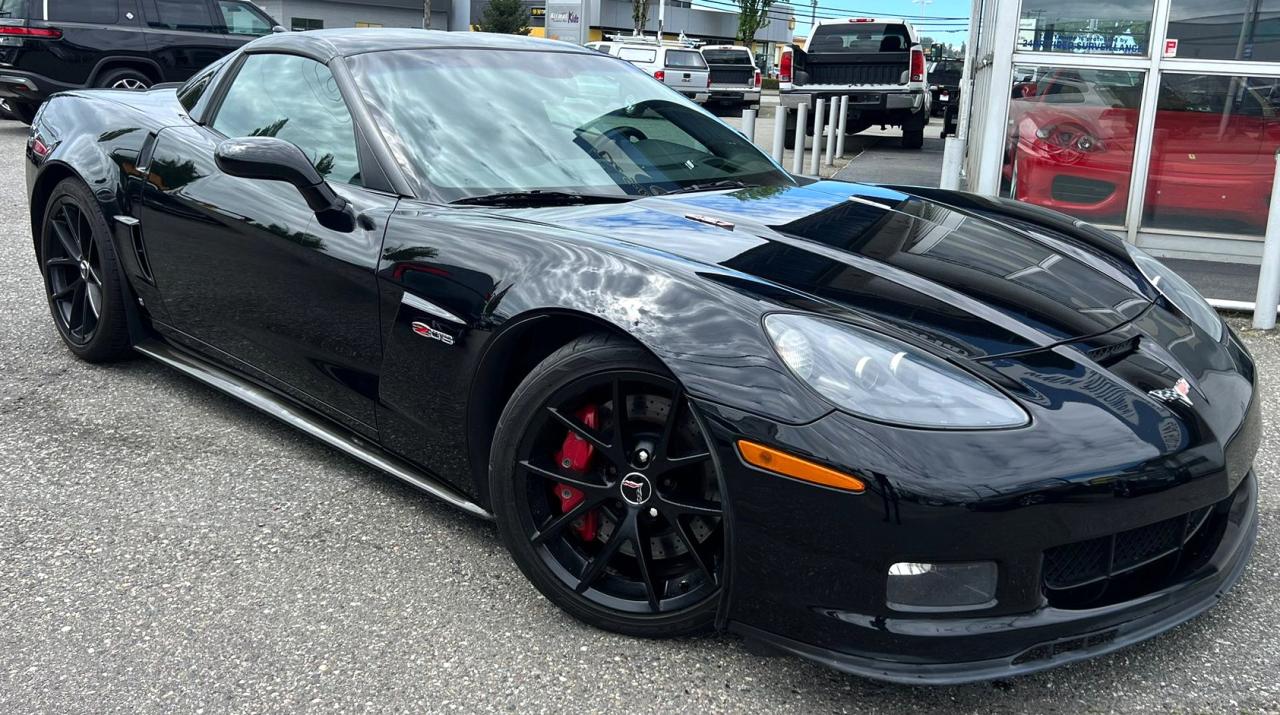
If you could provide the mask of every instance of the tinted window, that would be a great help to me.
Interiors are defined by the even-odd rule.
[[[652,49],[623,47],[619,49],[618,57],[625,60],[633,62],[650,63],[654,62],[656,58],[656,50]]]
[[[293,17],[291,20],[291,29],[294,31],[303,31],[324,29],[324,20],[318,19],[299,17]]]
[[[177,92],[177,98],[186,111],[190,112],[199,101],[210,85],[214,76],[220,68],[230,60],[231,55],[217,61],[187,81]]]
[[[730,64],[751,66],[753,63],[750,54],[746,52],[738,50],[703,50],[702,53],[705,59],[708,64]]]
[[[384,128],[392,153],[422,189],[448,200],[508,191],[561,190],[621,197],[655,195],[694,184],[730,179],[763,186],[791,185],[791,179],[740,134],[630,65],[595,53],[530,52],[462,49],[454,51],[406,50],[360,54],[348,59],[377,123]]]
[[[332,181],[360,184],[359,168],[352,120],[329,69],[316,61],[289,55],[251,55],[243,63],[217,113],[211,126],[229,137],[272,136],[291,142],[303,150],[323,176]]]
[[[667,50],[665,63],[668,68],[695,69],[706,69],[707,65],[701,54],[699,52],[691,50]]]
[[[189,31],[208,32],[214,31],[214,23],[208,7],[204,2],[192,2],[188,0],[144,0],[143,4],[145,9],[148,25],[154,28]]]
[[[0,18],[27,18],[26,0],[0,0]]]
[[[96,23],[108,24],[115,23],[118,19],[118,0],[51,0],[48,5],[49,20],[54,21]]]
[[[273,23],[254,8],[247,3],[236,0],[219,0],[218,4],[227,33],[234,34],[260,36],[271,34]]]
[[[1025,51],[1062,52],[1080,54],[1107,54],[1146,55],[1155,1],[1151,0],[1125,0],[1121,2],[1065,2],[1061,0],[1024,0],[1021,7],[1021,20],[1018,27],[1017,50]],[[1218,2],[1218,6],[1229,4]]]
[[[904,52],[910,49],[912,44],[906,27],[901,24],[863,23],[843,23],[841,24],[819,25],[814,33],[808,51],[814,53],[832,52],[843,53]]]

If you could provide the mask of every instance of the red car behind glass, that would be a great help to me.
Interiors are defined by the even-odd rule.
[[[1280,143],[1280,118],[1272,87],[1252,87],[1250,80],[1218,76],[1166,75],[1160,94],[1146,200],[1146,225],[1199,228],[1207,222],[1211,230],[1261,232],[1265,228],[1271,184],[1275,168],[1272,153]],[[1010,134],[1004,170],[1009,196],[1096,222],[1122,224],[1128,200],[1141,87],[1138,73],[1057,70],[1036,81],[1016,84],[1010,111]]]

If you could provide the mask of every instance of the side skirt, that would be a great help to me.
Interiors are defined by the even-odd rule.
[[[148,341],[135,346],[137,351],[249,405],[367,464],[406,482],[440,500],[473,516],[491,520],[492,514],[435,478],[413,467],[318,417],[312,415],[271,391],[158,341]]]

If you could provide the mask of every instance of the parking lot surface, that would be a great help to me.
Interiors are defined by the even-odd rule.
[[[166,368],[142,359],[103,368],[78,362],[63,348],[49,319],[30,239],[21,159],[26,128],[0,121],[0,415],[0,713],[367,711],[644,712],[984,712],[1280,711],[1280,487],[1280,438],[1269,430],[1257,464],[1261,485],[1261,528],[1254,559],[1238,586],[1206,615],[1159,638],[1100,659],[1010,681],[946,688],[917,688],[874,683],[791,658],[757,658],[730,635],[666,642],[634,640],[597,631],[570,620],[534,591],[508,559],[493,530]],[[1267,425],[1280,413],[1280,338],[1245,333],[1261,372]]]

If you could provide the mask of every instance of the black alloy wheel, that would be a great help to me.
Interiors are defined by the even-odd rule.
[[[128,354],[129,340],[115,254],[108,237],[106,221],[88,189],[75,180],[65,180],[54,189],[47,206],[42,230],[41,259],[45,288],[54,322],[65,343],[78,357],[93,362],[118,359]]]
[[[549,357],[520,385],[504,413],[495,445],[493,469],[494,505],[505,542],[522,570],[550,600],[590,624],[636,636],[676,636],[707,629],[714,618],[724,562],[724,522],[718,477],[706,443],[681,388],[642,347],[599,334],[578,340]]]

